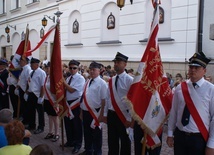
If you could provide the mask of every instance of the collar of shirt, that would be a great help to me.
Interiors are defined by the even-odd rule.
[[[94,81],[94,82],[98,80],[99,78],[100,80],[100,76],[98,76],[92,80]]]
[[[117,76],[117,75],[120,77],[118,78],[123,78],[125,76],[126,72],[125,71],[122,73],[118,75],[119,74],[115,75]]]
[[[27,64],[28,65],[26,65],[22,67],[24,71],[25,68],[27,68],[31,66]]]
[[[196,82],[197,86],[197,87],[201,87],[205,80],[203,76],[201,79]]]
[[[74,80],[77,76],[78,77],[79,72],[78,74],[78,72],[73,75],[71,75]]]

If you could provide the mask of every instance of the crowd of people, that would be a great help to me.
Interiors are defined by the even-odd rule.
[[[63,83],[66,91],[65,93],[67,104],[69,105],[72,115],[64,117],[64,121],[67,141],[64,145],[64,147],[73,147],[72,152],[73,154],[78,153],[82,145],[83,137],[85,144],[85,154],[102,154],[102,124],[103,122],[108,124],[108,135],[109,154],[119,154],[120,151],[123,154],[131,154],[131,143],[129,135],[127,133],[127,128],[130,129],[130,136],[131,134],[131,116],[126,105],[122,99],[127,93],[132,82],[133,78],[133,70],[126,71],[126,68],[128,57],[118,52],[113,60],[114,64],[114,69],[112,69],[110,65],[105,67],[100,63],[93,61],[90,64],[88,68],[80,66],[80,62],[76,60],[71,60],[68,65],[63,64]],[[18,61],[21,68],[20,76],[16,79],[9,69],[7,59],[0,59],[1,79],[2,84],[0,89],[2,97],[0,97],[0,110],[9,109],[9,101],[11,101],[13,112],[13,118],[16,118],[17,123],[24,123],[19,127],[22,129],[26,129],[34,134],[41,134],[44,130],[45,124],[44,113],[47,113],[49,122],[48,125],[49,130],[44,139],[49,139],[54,142],[59,139],[59,120],[57,113],[59,106],[56,102],[56,96],[50,92],[50,62],[46,61],[41,63],[39,59],[33,58],[29,59],[21,56]],[[121,118],[117,115],[118,111],[127,118],[126,122],[122,122]],[[36,124],[36,111],[38,115],[38,124]],[[18,144],[22,144],[21,141],[22,137],[21,135]],[[28,151],[29,153],[31,149],[27,146]],[[114,131],[117,126],[117,132]],[[2,149],[7,146],[6,144]]]
[[[82,142],[84,137],[84,154],[89,155],[102,155],[102,123],[107,123],[108,147],[108,155],[131,155],[131,142],[134,141],[136,155],[142,155],[142,146],[141,141],[143,137],[143,132],[139,125],[133,121],[128,107],[122,97],[126,96],[134,78],[134,69],[125,70],[129,58],[125,55],[118,52],[113,60],[114,65],[113,69],[110,65],[106,66],[93,60],[88,67],[82,66],[78,60],[70,60],[68,65],[62,64],[63,83],[65,90],[66,101],[70,109],[70,115],[63,117],[67,141],[62,147],[73,147],[72,154],[78,153],[82,146]],[[31,133],[38,134],[44,132],[45,123],[44,114],[47,113],[48,117],[48,132],[44,138],[56,142],[60,138],[59,133],[59,119],[58,115],[59,106],[56,101],[56,97],[50,90],[51,86],[50,79],[50,70],[51,62],[47,61],[41,63],[39,59],[33,58],[29,59],[21,56],[19,60],[21,71],[17,80],[12,73],[8,71],[8,61],[5,59],[0,59],[0,135],[3,135],[0,142],[0,155],[12,154],[17,151],[20,155],[25,154],[33,155],[44,149],[49,155],[53,154],[50,148],[46,145],[41,144],[33,149],[29,146],[24,145],[30,143],[24,139],[29,138]],[[174,147],[175,155],[186,154],[186,155],[195,154],[201,155],[205,154],[205,147],[207,155],[212,155],[214,146],[212,132],[208,137],[209,128],[213,131],[213,118],[214,120],[213,103],[214,87],[211,83],[211,77],[205,77],[206,71],[206,66],[210,60],[203,54],[196,54],[190,59],[188,75],[188,79],[184,79],[180,73],[176,74],[175,80],[169,73],[166,74],[173,93],[173,98],[172,109],[169,120],[169,131],[167,141],[168,147]],[[197,91],[190,95],[196,104],[196,111],[189,110],[192,105],[185,106],[186,98],[181,95],[182,91],[192,91]],[[188,124],[183,125],[181,123],[182,112],[189,108]],[[161,146],[156,149],[147,149],[148,154],[153,155],[160,155]],[[203,121],[205,122],[205,131],[202,132],[199,126],[203,126]],[[192,89],[189,83],[196,83],[197,87]],[[190,146],[191,140],[196,140],[196,143]],[[196,123],[199,118],[203,120],[200,124]],[[10,111],[9,100],[11,103],[13,112]],[[36,111],[38,115],[38,124],[36,124]],[[187,84],[187,89],[183,90],[184,84]],[[200,101],[206,105],[198,106]],[[196,113],[199,107],[199,115]],[[207,138],[204,139],[204,132]],[[199,148],[198,146],[199,141],[201,143]],[[183,106],[178,106],[181,102]]]

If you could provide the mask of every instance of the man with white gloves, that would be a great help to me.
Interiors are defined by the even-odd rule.
[[[24,95],[27,88],[28,80],[29,75],[31,71],[32,71],[30,66],[29,63],[30,60],[26,57],[22,56],[21,58],[20,56],[19,65],[21,66],[22,70],[21,74],[19,76],[18,82],[16,88],[14,92],[18,97],[19,95],[20,103],[20,116],[23,117],[23,121],[22,121],[24,125],[28,125],[29,123],[29,118],[27,114],[27,103],[25,99],[24,100]]]
[[[124,100],[123,99],[127,94],[128,91],[132,83],[133,79],[133,77],[132,77],[125,72],[126,65],[128,60],[128,57],[118,52],[115,57],[113,61],[114,63],[114,68],[117,74],[116,76],[112,77],[109,81],[109,87],[108,91],[107,104],[105,107],[105,111],[104,116],[107,116],[108,134],[108,144],[109,150],[108,154],[111,155],[117,155],[121,154],[122,155],[130,155],[131,153],[131,140],[133,140],[133,128],[131,128],[131,116],[129,112],[129,110]]]
[[[32,58],[30,64],[31,62],[31,69],[33,70],[30,74],[28,78],[28,86],[26,91],[24,97],[27,102],[28,106],[28,116],[30,120],[29,123],[29,129],[32,130],[36,128],[35,119],[36,109],[38,113],[39,123],[37,130],[34,131],[34,134],[38,134],[44,131],[44,125],[45,127],[44,118],[44,111],[43,107],[44,95],[44,83],[46,75],[46,74],[39,66],[40,60],[36,59],[37,58]]]

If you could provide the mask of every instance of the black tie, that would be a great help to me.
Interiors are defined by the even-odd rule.
[[[183,126],[186,126],[189,122],[190,113],[188,108],[186,104],[185,106],[182,117],[182,122]],[[194,88],[196,88],[194,87],[198,84],[196,83],[192,83]]]
[[[92,78],[89,83],[89,88],[91,84],[92,84],[93,80]]]
[[[68,85],[70,85],[72,78],[72,76],[71,76],[68,82]]]
[[[31,74],[31,77],[32,79],[34,72],[35,74],[35,70],[33,70]]]
[[[117,84],[119,77],[117,74],[115,82],[115,87],[117,91]]]

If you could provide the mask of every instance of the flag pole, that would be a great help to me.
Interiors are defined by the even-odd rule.
[[[29,35],[29,30],[28,26],[30,25],[27,24],[25,36],[25,40],[24,49],[23,55],[25,58],[26,54],[28,45]]]
[[[61,128],[61,137],[62,145],[61,143],[62,151],[64,151],[64,120],[63,122],[64,118],[63,120],[64,116],[62,116],[61,118],[60,116],[60,120],[61,124],[60,122],[61,126],[60,124]],[[60,34],[60,24],[59,16],[57,16],[57,20],[56,29],[58,29]],[[62,100],[64,100],[63,98]]]
[[[61,130],[62,144],[62,151],[64,151],[64,123],[63,118],[59,118],[61,119]]]
[[[25,41],[23,55],[21,56],[22,58],[24,54],[24,57],[28,48],[29,33],[28,25],[29,24],[27,24],[25,36]],[[20,111],[20,106],[21,102],[20,104],[20,98],[18,94],[18,100],[17,113],[17,119],[19,119]]]
[[[142,155],[145,155],[146,151],[146,144],[147,134],[148,133],[144,132],[144,137],[142,145]]]

